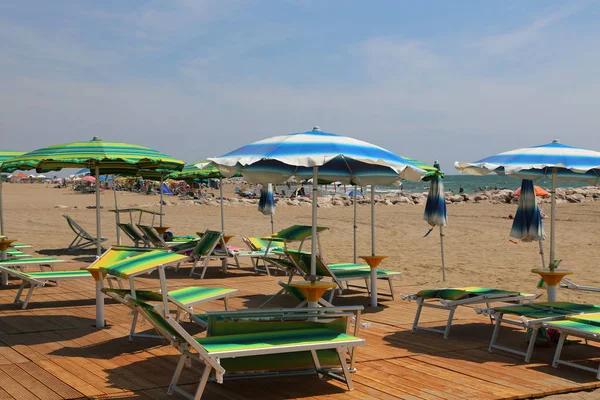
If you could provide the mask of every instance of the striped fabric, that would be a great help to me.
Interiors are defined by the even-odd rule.
[[[352,278],[369,277],[371,273],[370,267],[366,268],[364,264],[350,264],[348,268],[342,270],[339,266],[344,264],[337,264],[339,267],[334,270],[329,269],[329,266],[324,264],[322,258],[317,255],[316,260],[316,276],[345,279],[343,278]],[[311,254],[309,253],[293,251],[288,251],[287,253],[302,270],[306,275],[310,275]],[[400,274],[399,272],[377,268],[377,277],[392,276]]]
[[[11,168],[7,166],[4,165],[4,162],[8,160],[12,159],[23,154],[25,154],[25,152],[14,151],[0,150],[0,172],[11,172],[15,170],[15,168]]]
[[[167,265],[183,261],[188,258],[186,256],[162,250],[154,250],[137,255],[112,264],[104,265],[98,268],[104,273],[122,278],[127,278],[142,273],[147,273],[161,265]]]
[[[29,258],[14,260],[6,260],[0,261],[0,266],[22,266],[31,265],[48,264],[63,263],[67,261],[50,257],[41,257],[39,258]]]
[[[102,175],[107,170],[129,170],[136,171],[141,168],[148,169],[160,169],[179,170],[183,168],[184,162],[152,149],[137,145],[113,142],[105,142],[97,138],[87,142],[76,142],[54,145],[27,153],[11,159],[3,164],[3,168],[30,170],[34,168],[39,172],[58,170],[63,168],[92,167],[100,163]]]
[[[525,242],[545,240],[546,236],[543,228],[541,214],[537,202],[532,180],[523,179],[522,183],[518,206],[516,214],[514,218],[510,234],[511,237],[521,240]]]
[[[137,256],[148,253],[152,251],[157,251],[154,249],[142,248],[114,246],[103,253],[101,257],[91,264],[87,269],[90,270],[96,270],[110,266],[128,258]]]
[[[167,178],[180,180],[191,179],[203,179],[218,178],[222,178],[223,176],[215,166],[208,164],[211,162],[208,160],[205,160],[190,164],[186,164],[180,172],[174,172],[167,176],[169,177]]]
[[[581,314],[570,316],[567,317],[567,320],[574,321],[587,324],[594,325],[597,327],[600,327],[600,310],[598,310],[598,313]]]
[[[188,287],[169,291],[169,297],[178,302],[185,305],[190,305],[212,299],[220,298],[237,293],[237,289],[202,287],[194,286],[196,287]]]
[[[214,336],[196,339],[197,342],[202,345],[209,354],[212,353],[225,354],[231,352],[250,350],[265,350],[280,347],[288,347],[291,349],[295,346],[306,345],[328,344],[334,342],[361,342],[363,340],[347,334],[328,329],[304,329],[297,330],[266,332],[234,335],[218,336]]]
[[[571,320],[571,316],[566,316],[567,320],[558,321],[554,321],[548,324],[548,328],[561,330],[561,328],[567,328],[569,333],[576,333],[572,331],[578,331],[584,334],[596,335],[600,335],[600,326],[594,323],[582,322],[575,320]]]
[[[502,290],[490,288],[478,287],[464,287],[460,288],[451,288],[433,289],[421,290],[415,296],[426,299],[440,299],[452,301],[487,295],[505,295],[510,296],[512,295],[517,296],[521,294],[519,292]]]
[[[510,175],[524,179],[536,179],[551,175],[552,169],[557,168],[557,179],[564,181],[585,181],[591,184],[597,184],[600,173],[600,152],[578,148],[562,144],[557,141],[551,143],[527,148],[522,148],[494,155],[472,163],[464,162],[456,162],[455,167],[463,172],[475,175],[484,175],[494,172],[500,175]]]
[[[44,280],[63,279],[70,278],[91,277],[90,271],[85,270],[75,270],[71,271],[56,271],[40,272],[36,272],[26,273],[26,275],[30,277],[35,279]]]
[[[312,177],[312,167],[319,166],[319,178],[328,181],[339,181],[350,184],[390,184],[401,178],[418,181],[428,172],[418,167],[410,161],[382,148],[363,141],[325,132],[316,127],[311,131],[277,136],[255,142],[228,153],[222,157],[210,159],[226,177],[241,172],[248,181],[259,183],[283,183],[293,175],[299,178]]]
[[[265,215],[271,215],[275,214],[275,203],[273,195],[273,185],[269,183],[269,184],[262,185],[261,193],[258,205],[258,211]]]
[[[427,198],[424,214],[424,220],[428,222],[431,227],[440,226],[446,226],[447,222],[446,201],[445,202],[443,181],[438,178],[431,180],[429,192]]]
[[[269,243],[269,241],[262,238],[256,237],[243,237],[244,242],[249,246],[252,251],[266,251],[268,247],[269,252],[278,252],[276,251],[282,252],[283,246],[274,242]]]
[[[307,225],[293,225],[278,232],[272,235],[273,238],[277,238],[282,239],[289,241],[300,241],[304,240],[308,238],[312,235],[312,227]],[[319,227],[318,225],[317,230],[318,233],[330,228],[325,227]],[[263,238],[263,240],[268,240],[268,238]]]
[[[221,236],[220,232],[207,230],[202,237],[196,246],[193,251],[194,254],[200,256],[207,256],[215,246],[219,240]]]
[[[540,303],[525,304],[518,306],[494,307],[495,311],[513,315],[524,316],[533,319],[543,318],[582,313],[596,313],[600,312],[600,306],[595,305],[566,302],[544,302]]]

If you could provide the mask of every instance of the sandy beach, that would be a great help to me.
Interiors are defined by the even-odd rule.
[[[512,243],[508,237],[512,221],[506,217],[516,212],[516,204],[457,203],[448,205],[449,226],[445,228],[445,242],[447,281],[442,282],[439,234],[437,229],[427,237],[423,237],[430,227],[423,220],[424,205],[376,205],[376,253],[390,256],[381,266],[403,272],[403,277],[396,282],[398,291],[447,286],[487,286],[540,293],[545,295],[545,290],[536,289],[537,277],[529,271],[541,265],[537,243]],[[39,184],[4,184],[4,196],[5,232],[11,237],[33,245],[33,251],[42,255],[57,255],[68,258],[76,258],[82,266],[81,257],[70,256],[65,250],[73,236],[62,214],[68,214],[95,236],[95,210],[86,208],[95,204],[95,195],[78,193],[68,189],[58,189]],[[558,204],[557,209],[556,255],[563,260],[561,267],[574,271],[573,280],[580,284],[600,286],[600,277],[597,273],[600,256],[597,249],[600,244],[600,237],[596,233],[600,215],[600,201],[577,204]],[[330,229],[320,235],[326,262],[349,262],[352,258],[352,207],[338,206],[318,209],[318,224]],[[169,199],[178,204],[164,206],[164,225],[169,226],[175,235],[183,235],[220,227],[220,208],[213,205],[201,205]],[[230,244],[244,248],[241,236],[262,236],[270,233],[270,218],[258,212],[255,205],[230,205],[225,207],[226,234],[235,235]],[[311,224],[311,207],[277,206],[275,217],[275,231],[294,224]],[[116,244],[115,215],[107,210],[115,208],[111,190],[102,192],[102,236],[108,238],[107,244]],[[370,254],[370,206],[358,205],[358,255]],[[160,198],[156,195],[143,195],[126,192],[117,192],[119,207],[138,207],[158,211]],[[588,293],[560,290],[558,299],[593,302],[594,296]],[[233,186],[225,186],[225,197],[233,197]],[[549,220],[545,219],[545,229],[549,238]],[[549,244],[546,240],[545,249],[547,256]],[[123,244],[129,244],[128,238],[123,238]],[[149,217],[143,221],[150,224]]]

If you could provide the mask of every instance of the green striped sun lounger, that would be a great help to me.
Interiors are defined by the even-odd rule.
[[[523,356],[526,362],[530,362],[532,355],[538,332],[544,323],[557,321],[574,316],[600,312],[600,306],[595,305],[566,302],[541,302],[539,303],[527,303],[518,305],[489,308],[477,311],[481,313],[493,316],[496,321],[489,347],[490,353],[495,349]],[[523,351],[502,346],[497,344],[502,323],[517,326],[529,330],[530,337],[527,350]]]
[[[488,308],[492,302],[505,302],[509,303],[520,302],[526,300],[532,300],[538,297],[536,294],[531,294],[491,288],[477,287],[461,287],[457,288],[444,288],[423,290],[411,295],[400,295],[403,300],[417,300],[417,308],[415,317],[412,328],[413,333],[419,330],[434,332],[443,334],[444,339],[448,339],[452,323],[454,314],[458,306],[468,306],[478,304],[485,304]],[[450,312],[444,329],[418,326],[423,307],[427,307],[446,310]]]
[[[64,280],[80,279],[85,278],[92,278],[92,275],[86,270],[60,271],[34,272],[26,273],[10,268],[4,266],[0,266],[0,271],[18,279],[21,279],[22,282],[15,298],[14,304],[22,304],[22,309],[26,309],[28,305],[34,290],[38,287],[45,286],[47,282],[56,282]],[[29,287],[26,297],[23,301],[20,300],[23,290],[27,287]]]
[[[564,344],[568,336],[573,336],[585,339],[587,344],[587,340],[600,341],[600,313],[592,313],[590,314],[581,314],[566,316],[564,320],[543,323],[543,326],[548,329],[552,329],[558,331],[560,335],[552,364],[555,369],[561,364],[588,371],[596,373],[596,379],[600,379],[600,367],[596,368],[591,368],[580,364],[564,360],[560,360]]]
[[[8,258],[25,258],[32,257],[30,254],[23,252],[17,249],[13,249],[11,248],[6,251]]]
[[[0,261],[0,267],[11,269],[17,269],[23,271],[26,266],[32,265],[39,266],[40,270],[44,272],[44,268],[48,268],[54,271],[53,264],[66,262],[67,261],[49,257],[41,257],[39,258],[20,258]],[[8,280],[8,274],[5,272],[1,272],[0,283],[2,285],[6,285]]]
[[[349,390],[353,389],[350,370],[353,365],[355,347],[366,344],[364,340],[347,333],[348,321],[360,307],[306,309],[255,310],[207,313],[207,337],[194,338],[170,314],[164,314],[163,310],[135,300],[130,300],[163,337],[182,352],[167,393],[176,393],[191,399],[200,399],[210,378],[220,384],[225,379],[239,377],[288,375],[295,374],[315,374],[320,377],[324,375],[345,382]],[[197,359],[205,365],[195,394],[189,393],[177,384],[188,359]],[[350,355],[351,368],[345,360]]]
[[[333,264],[339,267],[336,269],[330,269],[328,264],[325,263],[320,255],[316,256],[316,274],[319,279],[328,278],[337,284],[340,292],[344,291],[344,281],[347,285],[352,281],[365,281],[365,288],[368,293],[370,287],[369,282],[371,274],[370,268],[362,268],[363,264]],[[288,257],[295,265],[301,274],[306,278],[310,275],[311,254],[299,251],[286,250],[285,252]],[[377,269],[377,280],[384,280],[388,282],[390,293],[388,295],[395,299],[394,289],[392,280],[396,277],[401,276],[402,272],[381,269]],[[332,302],[336,290],[332,290],[328,301]],[[343,265],[349,268],[338,268]]]
[[[204,278],[210,260],[215,259],[221,260],[223,272],[226,272],[227,264],[227,260],[230,256],[229,252],[221,249],[226,249],[226,245],[223,239],[221,232],[206,230],[193,250],[191,256],[193,263],[189,276],[200,275],[200,279]],[[196,273],[195,270],[198,265],[199,262],[202,273]],[[221,250],[216,248],[220,244]]]

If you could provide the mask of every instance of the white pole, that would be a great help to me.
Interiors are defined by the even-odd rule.
[[[441,252],[442,267],[443,281],[445,281],[446,280],[445,263],[444,244],[443,241],[444,236],[443,231],[443,226],[439,225],[440,230],[440,234]]]
[[[6,287],[8,284],[8,273],[3,271],[1,274],[0,283],[2,286]],[[4,261],[8,259],[7,251],[1,251],[0,254],[0,260]]]
[[[96,208],[97,230],[97,257],[101,256],[102,252],[101,241],[101,217],[100,210],[101,202],[100,198],[99,175],[99,163],[96,163],[95,168],[96,190]]]
[[[556,180],[557,170],[554,168],[552,171],[551,201],[551,222],[550,245],[549,264],[553,264],[555,257],[555,241],[556,205]]]
[[[224,210],[223,197],[223,193],[222,178],[219,178],[219,185],[220,197],[221,217],[221,225],[222,229],[221,232],[223,236],[224,234],[224,220],[225,222],[224,215]]]
[[[353,228],[353,261],[355,265],[357,262],[357,187],[358,186],[354,185],[353,200],[354,213]]]
[[[95,282],[96,288],[96,328],[105,328],[104,311],[104,296],[102,292],[102,282],[99,280]]]
[[[312,283],[316,281],[316,270],[317,238],[317,211],[318,181],[318,167],[314,165],[313,170],[312,195],[312,222],[311,245],[311,266],[309,279]]]
[[[542,264],[542,268],[546,268],[545,260],[543,246],[541,239],[538,243],[539,243],[539,247],[541,258]]]
[[[5,231],[4,230],[4,219],[3,212],[2,193],[2,179],[0,175],[0,234],[3,235],[4,235]]]
[[[271,221],[272,235],[274,232],[274,221],[273,214],[270,215]]]
[[[371,229],[372,251],[372,256],[376,255],[375,248],[375,196],[375,185],[371,184],[371,219],[372,225]],[[371,267],[371,301],[370,303],[372,307],[377,307],[377,268]]]
[[[161,228],[163,225],[163,176],[161,173],[160,178],[160,206],[159,213],[160,211],[159,222]]]
[[[115,178],[113,175],[113,186],[112,184],[114,198],[115,208],[116,229],[117,245],[121,246],[121,240],[120,229],[118,225],[120,222],[120,217],[118,207],[118,203],[117,199],[115,182]]]

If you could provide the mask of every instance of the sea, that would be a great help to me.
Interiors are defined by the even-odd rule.
[[[485,176],[461,175],[445,175],[443,180],[445,192],[459,193],[461,185],[465,192],[470,194],[486,190],[501,189],[505,189],[514,190],[520,187],[521,183],[520,179],[489,174]],[[392,193],[401,191],[415,193],[425,192],[429,190],[429,182],[417,182],[401,181],[403,187],[395,186],[375,186],[376,193]],[[557,182],[557,187],[578,187],[589,186],[587,182]],[[548,190],[551,188],[551,179],[543,178],[533,183]],[[334,189],[330,184],[326,189],[326,193],[343,193],[343,184]],[[352,186],[346,186],[347,194],[352,190]],[[366,194],[370,192],[369,187],[364,188]]]

